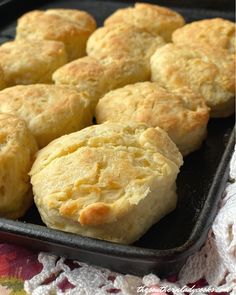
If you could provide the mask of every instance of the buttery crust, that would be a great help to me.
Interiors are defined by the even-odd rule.
[[[3,68],[5,80],[8,87],[20,84],[48,83],[52,83],[52,74],[55,70],[63,65],[67,62],[67,57],[63,43],[54,41],[49,41],[39,40],[31,41],[19,40],[5,43],[0,47],[0,64]]]
[[[234,113],[235,79],[235,57],[233,54],[229,54],[224,50],[217,50],[213,47],[203,46],[200,47],[196,46],[179,46],[172,44],[168,44],[160,48],[159,48],[151,58],[151,63],[152,81],[155,81],[170,89],[175,89],[182,88],[187,86],[194,92],[204,98],[206,103],[211,109],[210,114],[211,117],[225,117]]]
[[[25,122],[14,116],[0,113],[0,196],[1,200],[0,205],[0,216],[14,219],[22,216],[32,203],[33,199],[32,193],[30,193],[30,180],[28,174],[32,164],[34,156],[37,150],[37,146],[35,140],[26,126]]]
[[[96,28],[96,23],[94,19],[91,15],[84,11],[69,9],[50,9],[45,11],[41,11],[37,10],[29,12],[25,14],[20,18],[19,17],[16,32],[17,32],[16,39],[39,39],[60,41],[64,43],[68,56],[69,60],[72,60],[81,57],[85,55],[86,44],[87,40],[90,35]]]
[[[0,112],[16,115],[27,122],[28,127],[31,131],[40,147],[44,146],[54,139],[68,133],[74,132],[91,124],[92,117],[90,112],[88,100],[83,95],[78,93],[74,87],[39,84],[25,86],[21,85],[8,88],[0,92]]]
[[[147,82],[142,82],[127,86],[110,92],[100,99],[96,109],[96,119],[99,124],[107,121],[127,123],[130,122],[142,122],[151,127],[159,127],[165,130],[178,147],[181,153],[185,155],[195,150],[199,147],[206,136],[206,129],[209,117],[208,107],[206,105],[203,98],[199,97],[187,88],[176,91],[171,91],[161,87],[157,83]]]
[[[50,227],[79,234],[120,243],[131,243],[136,240],[154,223],[176,207],[175,180],[182,162],[182,157],[174,143],[170,140],[166,132],[159,128],[149,128],[142,124],[135,124],[127,125],[116,123],[106,123],[99,125],[94,125],[74,133],[62,137],[52,142],[38,153],[36,160],[30,173],[35,202],[44,222]]]
[[[132,84],[139,81],[144,81],[149,79],[150,75],[145,63],[140,60],[132,59],[133,58],[120,57],[119,55],[110,57],[105,55],[106,56],[100,56],[99,59],[89,56],[81,58],[65,65],[58,69],[53,75],[53,79],[56,84],[69,85],[75,86],[79,92],[83,92],[90,101],[91,103],[91,108],[94,109],[100,97],[109,91],[123,86],[128,84]]]
[[[4,73],[1,66],[0,67],[0,89],[1,91],[4,87],[5,89],[5,84]]]
[[[166,43],[162,37],[154,35],[139,28],[118,23],[120,24],[112,26],[102,27],[98,29],[92,34],[88,40],[87,45],[87,54],[94,57],[99,58],[100,55],[117,56],[118,53],[121,59],[122,57],[135,59],[136,61],[141,60],[146,63],[147,69],[150,70],[149,60],[151,56],[155,51],[159,47],[163,46]]]
[[[187,24],[183,27],[178,29],[173,33],[172,38],[173,42],[178,45],[185,45],[189,46],[189,44],[194,45],[201,45],[205,46],[206,45],[226,50],[230,53],[235,53],[235,23],[231,22],[231,21],[219,18],[213,19],[207,19],[194,22]]]
[[[184,18],[181,15],[174,11],[165,7],[144,3],[136,3],[134,7],[130,7],[117,10],[110,16],[104,22],[105,26],[116,25],[120,23],[124,23],[128,25],[132,25],[144,30],[153,34],[162,36],[166,42],[171,41],[172,32],[181,27],[185,24]]]

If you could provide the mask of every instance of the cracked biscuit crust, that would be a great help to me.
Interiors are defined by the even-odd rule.
[[[0,92],[0,112],[16,115],[25,121],[35,138],[39,146],[42,147],[46,145],[54,139],[68,133],[74,132],[91,124],[92,120],[88,100],[83,95],[78,93],[74,87],[66,86],[61,86],[41,84],[35,84],[33,85],[20,85],[8,88]]]
[[[102,239],[124,243],[130,243],[139,238],[147,229],[175,207],[176,203],[175,180],[182,162],[182,158],[176,147],[163,130],[151,128],[141,124],[133,124],[129,126],[117,123],[107,123],[91,126],[78,132],[59,138],[40,151],[30,173],[36,204],[45,223],[50,227]]]
[[[179,89],[179,91],[171,91],[160,86],[156,83],[150,82],[143,82],[130,85],[124,87],[110,92],[100,99],[96,109],[96,119],[98,124],[108,121],[127,123],[130,122],[142,122],[151,127],[160,127],[165,130],[178,147],[183,155],[185,155],[199,147],[206,135],[206,129],[209,116],[209,112],[203,98],[199,97],[187,88]]]
[[[130,7],[122,9],[119,9],[106,19],[104,24],[107,26],[112,25],[116,25],[120,23],[124,23],[128,25],[132,25],[144,30],[148,32],[153,34],[162,36],[166,42],[171,41],[171,36],[173,31],[183,26],[185,22],[182,16],[176,12],[170,9],[156,5],[154,5],[143,3],[136,3],[134,7]]]
[[[170,89],[178,89],[184,87],[188,87],[198,95],[201,95],[210,109],[210,117],[225,117],[234,113],[235,81],[235,56],[223,50],[215,50],[215,48],[208,47],[188,46],[179,46],[172,44],[168,44],[160,48],[159,48],[151,58],[151,79]]]
[[[63,43],[54,41],[50,41],[38,40],[26,42],[27,41],[17,41],[5,42],[0,48],[0,64],[3,68],[5,80],[8,87],[20,84],[50,83],[52,83],[52,75],[55,70],[63,65],[67,62],[67,57]]]
[[[216,50],[220,49],[224,49],[231,53],[235,53],[235,23],[231,22],[231,21],[219,18],[213,19],[207,19],[194,22],[187,24],[183,27],[177,30],[173,33],[172,38],[173,42],[178,45],[185,45],[189,46],[189,44],[194,45],[201,45],[206,46],[204,45],[212,46],[217,48]]]
[[[68,56],[69,60],[72,60],[81,57],[85,55],[86,43],[88,38],[91,34],[96,28],[96,23],[94,19],[91,15],[84,11],[68,9],[51,9],[44,11],[39,11],[37,10],[26,13],[22,17],[18,19],[17,30],[16,28],[17,33],[16,38],[19,39],[32,39],[34,40],[39,39],[60,41],[64,43]]]
[[[25,122],[14,116],[0,113],[0,196],[1,200],[0,205],[0,216],[14,219],[22,216],[32,203],[32,193],[29,192],[30,188],[30,180],[28,174],[32,164],[34,156],[37,150],[37,146],[35,140],[26,126]]]

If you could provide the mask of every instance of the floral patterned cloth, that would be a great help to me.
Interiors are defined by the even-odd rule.
[[[49,294],[47,290],[47,286],[51,286],[54,281],[58,285],[56,286],[55,293],[50,290],[50,294],[59,294],[57,293],[66,294],[69,290],[73,291],[76,286],[69,282],[66,277],[68,270],[71,272],[81,268],[86,271],[87,270],[91,275],[91,284],[94,276],[94,272],[96,272],[96,267],[90,267],[85,264],[68,260],[44,253],[39,254],[35,252],[27,250],[21,247],[8,244],[0,244],[0,295],[24,295],[31,294],[31,291],[27,292],[26,293],[23,282],[33,280],[38,277],[41,279],[40,285],[44,291],[36,293],[44,295]],[[167,293],[161,292],[155,277],[154,281],[151,274],[151,277],[146,276],[142,282],[133,276],[126,276],[127,282],[136,287],[136,291],[141,285],[155,291],[147,294],[159,295],[163,295]],[[101,294],[122,294],[122,290],[119,288],[114,288],[113,284],[120,274],[116,274],[104,269],[103,271],[104,279],[111,282],[111,286],[106,286],[105,290],[101,284]],[[202,287],[207,285],[204,279],[197,282],[196,287]],[[177,277],[171,277],[167,280],[170,282],[175,282]],[[46,276],[42,276],[43,268],[46,268]],[[87,294],[93,294],[93,290],[89,290]],[[154,283],[148,284],[150,280]],[[58,280],[61,275],[62,280]],[[77,292],[71,294],[81,294]],[[190,287],[194,284],[190,284],[188,286]],[[97,270],[102,271],[98,267]],[[82,274],[77,273],[81,276]]]
[[[5,244],[0,244],[0,295],[17,295],[38,294],[42,295],[67,294],[78,295],[82,294],[91,295],[116,294],[120,295],[127,294],[136,294],[163,295],[172,294],[172,292],[165,292],[159,288],[160,279],[151,274],[141,278],[127,275],[125,276],[114,273],[108,270],[90,266],[76,261],[68,260],[44,253],[38,253],[27,250],[21,247]],[[196,282],[187,284],[186,287],[190,289],[203,288],[208,285],[205,279],[201,279]],[[177,281],[177,277],[173,276],[166,279],[166,283],[169,287]],[[227,292],[208,292],[209,295],[227,295]],[[74,272],[75,281],[73,285],[66,277],[71,276]],[[76,277],[83,281],[84,278],[84,286],[80,284],[76,283]],[[30,290],[35,283],[37,286],[37,290]],[[100,292],[95,292],[95,286],[100,289]],[[183,294],[188,294],[191,292],[186,292]],[[86,286],[86,294],[84,291]]]
[[[0,295],[25,295],[26,293],[24,290],[24,281],[30,279],[40,272],[41,272],[42,268],[42,264],[38,260],[38,254],[19,247],[7,244],[0,244]]]

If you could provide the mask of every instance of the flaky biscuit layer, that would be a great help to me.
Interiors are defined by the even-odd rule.
[[[32,203],[33,199],[30,190],[30,182],[28,174],[32,164],[37,149],[37,145],[32,135],[26,126],[25,122],[14,116],[0,113],[0,200],[1,198],[0,207],[0,216],[14,219],[22,216]]]

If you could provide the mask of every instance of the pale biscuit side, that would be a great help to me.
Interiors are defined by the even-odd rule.
[[[0,216],[14,219],[22,216],[32,203],[33,199],[32,194],[30,191],[30,180],[28,174],[34,159],[34,155],[37,150],[37,146],[35,140],[26,126],[25,122],[14,116],[0,113],[0,195],[1,199],[0,208]]]
[[[0,89],[1,91],[4,87],[5,88],[6,85],[5,84],[4,73],[1,66],[0,67]]]

